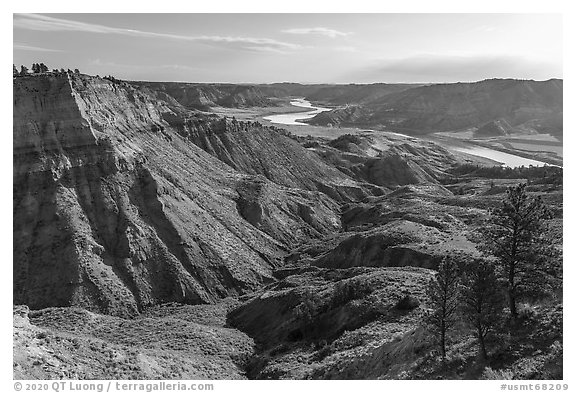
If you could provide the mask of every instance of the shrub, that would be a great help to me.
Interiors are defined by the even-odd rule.
[[[514,376],[513,372],[509,370],[494,370],[490,367],[486,367],[484,370],[480,379],[485,380],[512,380]]]

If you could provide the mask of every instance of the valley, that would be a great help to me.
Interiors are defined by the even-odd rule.
[[[475,261],[486,251],[481,235],[492,213],[506,200],[510,188],[526,182],[526,193],[549,206],[544,232],[555,249],[562,250],[563,212],[561,94],[562,80],[539,82],[492,80],[469,84],[300,85],[288,83],[249,85],[122,81],[77,73],[48,73],[14,78],[13,120],[14,220],[14,379],[483,379],[492,371],[525,379],[562,379],[562,287],[521,302],[521,318],[488,340],[489,359],[479,363],[474,333],[462,321],[457,325],[445,362],[440,361],[435,339],[426,322],[434,306],[426,289],[446,257]],[[501,109],[510,96],[521,96],[519,107]],[[304,108],[322,108],[298,123]]]
[[[420,137],[430,140],[447,148],[454,154],[458,155],[463,154],[469,162],[488,163],[499,163],[510,167],[525,166],[562,165],[562,142],[550,134],[541,134],[521,132],[489,137],[475,137],[475,130],[465,130],[461,131],[441,131],[425,135]],[[307,101],[303,99],[295,99],[281,106],[268,107],[264,111],[252,108],[238,110],[234,109],[219,110],[215,112],[221,115],[236,117],[243,120],[259,121],[266,125],[281,127],[298,136],[323,138],[327,140],[335,139],[346,134],[353,135],[362,135],[376,138],[380,135],[403,135],[393,131],[378,131],[366,129],[347,127],[305,126],[304,122],[320,113],[331,110],[330,108],[314,107]],[[309,112],[299,112],[296,108],[318,108]]]
[[[304,112],[299,112],[287,114],[275,115],[270,115],[263,118],[273,124],[288,125],[304,125],[303,121],[312,118],[318,114],[331,109],[325,108],[316,107],[312,106],[309,102],[302,98],[298,98],[290,101],[290,106],[300,107],[308,110]]]

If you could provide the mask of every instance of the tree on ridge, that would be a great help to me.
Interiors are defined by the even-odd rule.
[[[540,197],[530,198],[526,191],[526,183],[508,188],[507,195],[501,207],[491,211],[488,224],[483,230],[485,240],[483,246],[485,251],[496,257],[499,275],[506,281],[506,291],[508,299],[508,306],[512,317],[516,319],[518,315],[517,303],[520,298],[528,294],[544,291],[559,274],[558,255],[553,245],[546,237],[545,220],[551,218],[551,213]]]
[[[430,282],[427,288],[427,293],[431,302],[432,308],[432,312],[427,319],[427,324],[436,337],[439,345],[442,358],[445,362],[446,356],[447,336],[454,326],[457,321],[457,313],[459,305],[459,290],[460,276],[459,267],[455,259],[446,256],[439,265],[438,271]]]
[[[467,322],[474,330],[478,343],[478,353],[481,361],[487,360],[488,355],[486,344],[486,339],[502,321],[502,316],[504,301],[499,284],[493,263],[486,259],[474,259],[467,263],[463,274],[461,287],[462,311],[464,317]]]

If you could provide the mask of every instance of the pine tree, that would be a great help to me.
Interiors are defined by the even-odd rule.
[[[49,71],[49,69],[44,63],[40,63],[39,66],[39,71],[43,73]]]
[[[439,265],[438,271],[427,287],[427,293],[431,302],[432,312],[427,319],[427,324],[436,337],[440,348],[442,359],[446,360],[446,355],[447,335],[454,326],[457,320],[457,313],[459,302],[459,284],[460,280],[458,263],[452,258],[445,257]]]
[[[485,259],[474,259],[467,263],[465,267],[465,272],[462,277],[461,292],[462,307],[461,310],[465,319],[474,330],[478,341],[479,356],[482,361],[487,359],[486,339],[502,321],[503,303],[503,299],[495,271],[494,265],[489,261]]]
[[[18,70],[17,69],[13,63],[13,77],[18,76],[19,74]]]
[[[547,291],[559,277],[561,268],[559,264],[558,254],[552,242],[547,238],[544,224],[546,219],[550,218],[551,214],[540,197],[529,198],[526,189],[526,184],[520,184],[514,187],[509,187],[506,198],[501,207],[491,211],[488,224],[483,231],[485,238],[484,249],[497,258],[498,273],[508,283],[506,288],[509,309],[513,319],[518,317],[517,304],[519,299],[527,294]]]
[[[24,76],[28,75],[28,68],[26,66],[22,65],[21,66],[20,76]]]

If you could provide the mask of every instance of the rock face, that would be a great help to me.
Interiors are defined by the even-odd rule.
[[[362,165],[356,168],[358,174],[370,182],[374,184],[390,187],[402,186],[410,184],[427,183],[432,183],[436,182],[433,172],[429,171],[430,166],[421,164],[416,158],[402,153],[400,149],[394,149],[385,153],[380,157],[368,160]],[[450,158],[450,155],[445,156]]]
[[[411,292],[422,299],[425,285],[433,273],[425,269],[403,268],[377,269],[353,269],[336,271],[328,269],[303,268],[300,272],[295,272],[277,283],[263,289],[248,302],[233,310],[229,315],[229,324],[246,332],[264,347],[273,347],[284,341],[290,342],[319,339],[333,340],[347,330],[354,330],[397,308],[396,304]]]
[[[251,290],[272,279],[270,272],[289,243],[331,231],[339,226],[336,204],[319,192],[288,190],[265,179],[237,172],[178,133],[165,119],[181,116],[167,104],[130,85],[87,76],[62,74],[14,78],[14,211],[14,301],[35,308],[76,305],[91,310],[118,315],[132,315],[144,306],[167,301],[202,303]],[[250,188],[262,189],[261,195],[251,196]]]
[[[337,200],[355,200],[373,194],[375,186],[366,184],[360,184],[348,176],[323,162],[313,153],[308,151],[282,130],[274,128],[264,127],[260,124],[213,117],[192,116],[187,118],[184,122],[174,121],[173,126],[177,128],[179,133],[207,152],[239,171],[245,173],[263,176],[277,184],[293,188],[299,188],[314,191],[322,191]]]
[[[446,205],[445,200],[454,197],[448,190],[439,185],[403,186],[384,196],[369,198],[364,201],[343,205],[341,218],[342,230],[321,242],[313,240],[293,250],[286,260],[285,270],[293,266],[301,267],[308,265],[331,269],[348,269],[360,267],[383,268],[408,266],[435,270],[444,256],[451,255],[478,256],[475,242],[469,238],[475,228],[469,224],[471,217],[480,222],[485,211]]]
[[[358,360],[371,355],[375,348],[391,344],[404,334],[409,335],[423,315],[420,305],[424,308],[426,304],[425,288],[433,273],[428,269],[408,268],[384,268],[376,269],[362,268],[335,270],[308,267],[290,272],[288,276],[256,293],[254,297],[231,312],[228,317],[228,324],[241,330],[253,337],[260,351],[248,367],[248,377],[256,379],[323,379],[358,378],[361,372],[352,373]],[[389,362],[378,365],[378,372],[388,371],[394,363],[394,358]],[[410,304],[401,310],[398,305],[408,298]],[[402,352],[403,356],[414,356],[411,348]]]
[[[314,263],[318,266],[332,268],[348,268],[356,266],[384,267],[389,266],[415,266],[433,269],[437,267],[440,258],[425,250],[426,243],[433,243],[443,236],[440,230],[410,221],[398,220],[373,230],[360,232],[346,238],[335,248]]]
[[[419,140],[413,138],[396,140],[381,136],[350,135],[346,134],[332,141],[326,146],[318,144],[314,150],[328,163],[332,165],[348,176],[360,181],[379,186],[385,189],[393,189],[399,186],[415,184],[437,184],[439,179],[446,176],[446,170],[458,161],[453,154],[435,143]]]
[[[468,127],[478,127],[489,121],[504,119],[513,126],[524,125],[540,132],[548,132],[554,135],[562,135],[562,122],[558,120],[562,113],[562,103],[563,81],[556,79],[545,81],[530,81],[506,79],[492,79],[473,83],[440,84],[418,87],[391,94],[352,106],[321,113],[308,122],[312,124],[333,124],[388,128],[408,134],[416,135],[439,131],[457,130]]]

